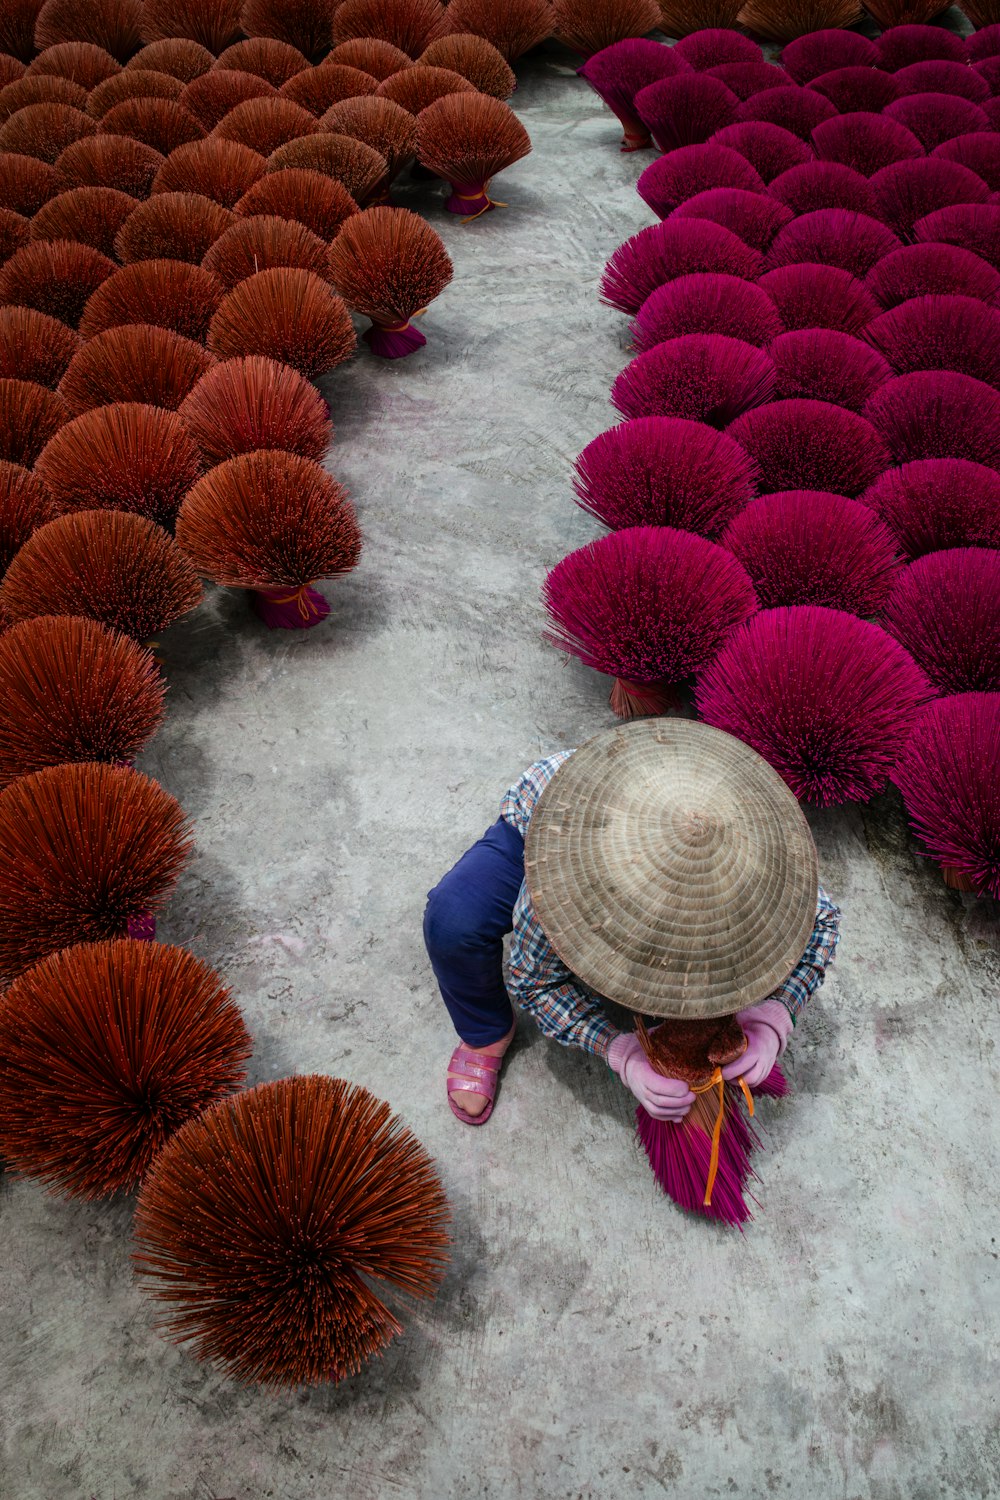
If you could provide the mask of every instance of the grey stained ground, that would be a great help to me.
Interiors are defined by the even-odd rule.
[[[356,496],[368,544],[358,573],[328,588],[334,610],[326,626],[304,635],[266,632],[235,597],[217,596],[166,640],[171,716],[145,763],[180,799],[196,823],[198,852],[160,930],[217,965],[233,983],[256,1041],[252,1078],[322,1070],[360,1082],[390,1100],[439,1161],[454,1211],[454,1258],[439,1300],[406,1315],[406,1333],[382,1359],[339,1388],[280,1396],[239,1388],[159,1337],[129,1274],[130,1205],[72,1206],[23,1181],[3,1183],[0,1271],[4,1500],[344,1500],[737,1495],[935,1500],[1000,1495],[996,1394],[997,1275],[995,989],[1000,962],[996,908],[950,893],[914,855],[894,800],[814,816],[824,876],[845,910],[840,961],[792,1042],[790,1100],[767,1108],[760,1214],[744,1236],[686,1219],[658,1194],[632,1139],[630,1097],[604,1066],[545,1042],[523,1022],[494,1119],[482,1132],[460,1128],[444,1105],[443,1076],[452,1037],[420,944],[424,892],[495,816],[499,794],[528,761],[608,725],[607,685],[542,643],[538,591],[545,569],[593,533],[570,497],[571,459],[611,421],[607,389],[626,358],[626,321],[597,300],[598,275],[611,249],[649,220],[631,185],[644,159],[618,155],[616,126],[555,54],[524,70],[517,102],[535,152],[495,185],[510,207],[464,228],[423,188],[418,200],[454,253],[456,281],[426,315],[427,350],[397,366],[362,355],[324,382],[338,428],[328,463]]]

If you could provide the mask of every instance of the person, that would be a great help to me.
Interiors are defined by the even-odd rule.
[[[516,1031],[513,1001],[555,1042],[601,1056],[654,1119],[682,1120],[695,1100],[688,1082],[653,1066],[642,1021],[635,1032],[617,1028],[604,1009],[609,998],[642,1016],[678,1019],[734,1015],[746,1041],[742,1054],[721,1069],[722,1076],[757,1086],[772,1070],[809,998],[822,982],[839,940],[840,911],[819,883],[817,854],[804,815],[784,782],[753,749],[696,720],[662,718],[633,721],[529,766],[502,799],[499,818],[428,894],[423,933],[431,965],[459,1041],[447,1068],[447,1100],[462,1123],[481,1127],[493,1113],[502,1061]],[[504,975],[504,938],[512,932],[508,988]]]

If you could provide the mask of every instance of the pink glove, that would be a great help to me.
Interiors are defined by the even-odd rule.
[[[664,1076],[654,1069],[647,1059],[637,1036],[631,1033],[621,1033],[612,1041],[607,1055],[609,1064],[651,1116],[656,1119],[678,1121],[685,1117],[696,1098],[685,1082]]]
[[[725,1080],[734,1080],[742,1076],[750,1088],[754,1088],[766,1079],[785,1049],[793,1024],[789,1012],[780,1001],[771,999],[736,1014],[736,1019],[747,1037],[747,1047],[742,1056],[721,1069]]]

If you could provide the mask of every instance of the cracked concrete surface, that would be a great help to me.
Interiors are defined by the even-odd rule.
[[[455,256],[456,281],[426,315],[427,350],[396,365],[361,356],[323,382],[337,421],[329,465],[356,495],[368,545],[358,572],[330,587],[330,621],[302,636],[264,630],[237,596],[217,595],[165,639],[171,713],[144,766],[178,796],[194,820],[199,850],[159,930],[215,964],[233,984],[256,1040],[252,1079],[323,1070],[363,1083],[390,1101],[438,1159],[454,1211],[455,1254],[440,1299],[405,1313],[406,1332],[381,1359],[341,1387],[278,1396],[236,1386],[157,1336],[128,1271],[130,1204],[68,1205],[27,1182],[4,1181],[0,1340],[4,1368],[2,1494],[10,1500],[373,1500],[480,1495],[485,1500],[612,1500],[621,1495],[985,1500],[1000,1493],[995,1350],[997,1315],[996,983],[1000,958],[995,907],[948,891],[914,853],[894,798],[812,816],[826,882],[845,910],[840,960],[790,1046],[791,1098],[763,1109],[762,1209],[745,1236],[684,1218],[659,1193],[632,1139],[630,1098],[603,1065],[545,1042],[523,1022],[493,1121],[483,1131],[462,1130],[444,1104],[444,1066],[453,1041],[419,942],[424,892],[496,815],[499,795],[527,762],[608,725],[607,684],[543,644],[537,597],[544,570],[594,531],[570,498],[570,461],[612,419],[607,390],[626,359],[627,322],[597,301],[597,278],[611,249],[650,219],[631,187],[645,158],[618,156],[616,124],[554,50],[523,68],[517,102],[535,152],[495,184],[509,208],[464,227],[443,212],[433,188],[411,190]]]

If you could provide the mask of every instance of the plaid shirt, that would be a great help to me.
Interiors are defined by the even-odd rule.
[[[509,978],[510,993],[521,1009],[530,1013],[542,1031],[564,1045],[578,1046],[598,1056],[606,1056],[609,1045],[619,1032],[604,1015],[602,997],[573,975],[557,955],[538,920],[524,882],[514,911]],[[819,886],[816,922],[803,956],[787,979],[768,997],[784,1004],[794,1022],[813,992],[819,987],[838,944],[840,911]],[[525,837],[534,807],[544,787],[573,751],[565,751],[531,765],[504,797],[500,815]]]

